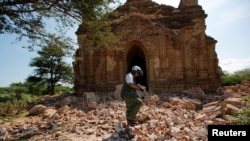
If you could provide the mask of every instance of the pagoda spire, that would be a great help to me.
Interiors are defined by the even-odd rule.
[[[139,1],[146,1],[144,0],[126,0],[126,2],[130,2]],[[149,0],[147,1],[151,1],[153,0]]]
[[[198,4],[198,0],[181,0],[179,4],[179,8],[178,6],[179,9],[186,7],[199,5]]]

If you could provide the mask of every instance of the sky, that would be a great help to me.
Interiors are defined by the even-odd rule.
[[[212,0],[214,1],[206,0],[199,0],[197,4],[201,5],[206,14],[208,15],[206,19],[206,34],[212,37],[217,41],[216,46],[216,50],[217,56],[219,60],[219,65],[223,71],[230,73],[247,68],[250,68],[250,11],[249,13],[250,5],[250,0]],[[0,87],[8,87],[11,83],[24,82],[27,77],[32,74],[34,68],[30,67],[29,64],[33,58],[38,56],[35,52],[29,52],[28,49],[22,48],[20,47],[28,43],[24,40],[20,42],[15,42],[16,35],[10,34],[0,34],[1,51],[0,52]],[[151,0],[160,4],[170,5],[177,8],[179,4],[180,0]],[[71,37],[76,41],[76,37],[75,32],[77,30],[77,26],[70,30],[67,34]],[[70,58],[68,61],[70,64],[72,61]],[[122,4],[126,0],[121,0]],[[54,25],[50,25],[52,29]]]

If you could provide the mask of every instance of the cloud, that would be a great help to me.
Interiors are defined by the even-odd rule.
[[[228,59],[222,60],[219,62],[219,66],[221,67],[223,71],[228,71],[226,72],[232,73],[236,71],[242,70],[243,69],[250,68],[250,58],[238,58],[240,59],[236,58],[238,59],[234,58],[230,58]]]

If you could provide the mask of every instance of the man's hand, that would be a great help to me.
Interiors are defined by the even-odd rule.
[[[144,89],[140,88],[139,90],[143,92],[144,92]]]

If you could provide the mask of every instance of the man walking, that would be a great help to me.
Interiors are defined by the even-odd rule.
[[[140,87],[136,85],[135,78],[137,77],[141,77],[143,76],[143,72],[141,68],[138,66],[133,66],[131,72],[127,73],[125,79],[122,89],[121,93],[121,97],[124,99],[126,106],[126,111],[127,125],[129,126],[133,126],[136,124],[137,120],[136,121],[136,116],[143,103],[142,99],[139,96],[136,92],[136,90],[139,90],[144,91]]]

